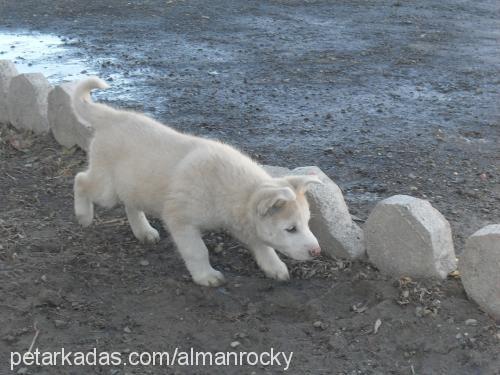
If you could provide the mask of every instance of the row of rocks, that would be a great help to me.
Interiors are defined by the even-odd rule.
[[[368,257],[381,271],[397,276],[428,277],[444,279],[448,274],[457,268],[457,260],[455,256],[450,225],[441,213],[424,200],[404,195],[397,195],[379,202],[370,215],[365,225],[365,237]],[[500,319],[500,224],[485,226],[468,238],[465,248],[458,263],[458,271],[467,295],[479,304],[482,309],[497,319]]]
[[[364,231],[353,221],[339,187],[317,167],[304,167],[291,170],[282,167],[264,166],[272,176],[279,177],[292,174],[311,174],[318,175],[324,184],[312,187],[307,193],[311,206],[311,215],[310,228],[317,237],[324,252],[332,257],[353,259],[366,257],[382,272],[397,277],[408,276],[416,278],[426,278],[443,279],[458,268],[465,289],[469,297],[476,301],[482,309],[500,320],[500,225],[490,225],[473,234],[468,240],[458,266],[454,250],[451,228],[445,217],[427,201],[406,195],[397,195],[379,202],[366,220]]]
[[[71,96],[76,82],[64,83],[53,88],[42,73],[19,74],[14,64],[8,60],[0,60],[0,123],[9,123],[21,130],[29,130],[38,134],[51,131],[57,141],[62,145],[69,148],[76,145],[87,151],[92,134],[92,128],[78,119],[71,106]]]
[[[310,224],[311,229],[318,239],[325,253],[333,257],[355,259],[367,256],[372,263],[383,272],[398,277],[405,276],[443,279],[457,267],[450,226],[446,219],[425,200],[402,195],[393,196],[378,203],[366,222],[364,231],[353,221],[340,188],[317,167],[304,167],[291,170],[281,167],[263,166],[274,177],[287,175],[312,174],[319,176],[324,185],[314,185],[308,193],[312,213]],[[65,83],[53,88],[41,73],[19,74],[13,63],[7,60],[0,60],[0,123],[11,123],[14,127],[39,133],[51,131],[57,141],[65,147],[78,146],[87,151],[92,134],[92,128],[78,119],[73,110],[70,99],[76,82]],[[458,266],[466,292],[487,312],[500,319],[500,225],[493,225],[482,229],[470,237]]]

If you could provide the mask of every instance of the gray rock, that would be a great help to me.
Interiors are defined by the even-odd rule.
[[[443,279],[456,268],[456,262],[450,226],[447,220],[428,201],[404,195],[396,195],[378,203],[368,218],[365,227],[365,235],[368,257],[381,271],[399,277],[404,275],[419,278],[434,278]]]
[[[238,341],[234,341],[230,343],[230,347],[233,348],[239,347],[242,344]]]
[[[10,122],[18,129],[31,130],[36,133],[48,132],[49,128],[47,114],[47,99],[51,86],[44,76],[40,73],[30,73],[28,74],[21,74],[14,77],[10,82],[8,98],[8,109]]]
[[[93,129],[90,125],[81,121],[75,113],[71,102],[71,98],[77,81],[73,82],[65,83],[55,87],[50,93],[48,97],[48,118],[50,127],[53,135],[57,142],[65,147],[70,148],[76,145],[87,152],[93,133]]]
[[[324,185],[312,185],[307,194],[310,205],[311,213],[310,228],[317,238],[322,249],[325,253],[333,257],[353,259],[363,257],[365,254],[363,231],[352,219],[340,188],[319,168],[315,166],[297,168],[293,170],[281,167],[271,166],[264,166],[264,168],[272,177],[281,177],[287,175],[308,175],[313,174],[318,176]]]
[[[7,335],[3,337],[3,339],[6,343],[11,344],[18,340],[17,339],[15,336],[11,335]]]
[[[36,303],[35,301],[35,306],[41,306],[45,305],[54,306],[58,306],[62,304],[63,300],[61,296],[55,291],[50,289],[44,289],[39,293]]]
[[[467,240],[465,249],[460,259],[459,265],[459,269],[463,285],[468,296],[472,299],[486,312],[498,320],[500,320],[500,224],[496,224],[487,226],[476,232]]]
[[[68,325],[67,321],[61,320],[56,319],[55,321],[54,319],[54,324],[56,328],[66,328]]]
[[[18,74],[17,70],[15,66],[11,61],[7,60],[0,60],[0,122],[5,124],[10,122],[9,118],[8,109],[8,94],[11,80]]]
[[[470,319],[465,320],[465,325],[470,326],[476,326],[478,323],[479,322],[475,319],[470,318]]]

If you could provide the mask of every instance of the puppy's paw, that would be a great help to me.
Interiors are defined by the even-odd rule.
[[[277,280],[286,281],[290,280],[289,272],[286,265],[282,262],[278,263],[276,263],[272,265],[272,267],[267,268],[263,270],[267,277],[272,278]]]
[[[159,241],[160,237],[159,232],[155,229],[151,227],[146,230],[145,230],[136,236],[137,238],[140,242],[151,243],[155,243]]]
[[[90,226],[93,220],[93,216],[90,214],[76,214],[76,217],[78,222],[81,226],[86,227]]]
[[[193,275],[193,279],[196,284],[204,286],[212,287],[216,287],[221,285],[225,283],[225,279],[222,273],[214,269],[211,269],[210,271],[201,275]]]

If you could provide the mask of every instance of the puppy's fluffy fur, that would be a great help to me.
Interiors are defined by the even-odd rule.
[[[307,225],[310,215],[305,192],[310,183],[319,183],[317,176],[291,176],[283,178],[272,178],[252,160],[230,146],[214,141],[180,133],[141,114],[116,109],[91,101],[89,93],[94,88],[106,89],[108,85],[97,77],[91,77],[80,82],[75,88],[73,100],[74,109],[80,119],[94,128],[95,132],[88,154],[89,166],[87,170],[76,175],[74,184],[75,212],[79,222],[86,227],[93,221],[93,203],[108,207],[123,202],[130,225],[135,236],[142,241],[157,241],[160,235],[148,222],[145,213],[160,217],[171,234],[195,283],[214,287],[224,281],[223,275],[210,265],[207,249],[201,238],[201,231],[223,228],[248,246],[260,267],[267,276],[282,280],[289,279],[287,267],[276,254],[275,249],[295,259],[304,260],[319,254],[319,244]]]

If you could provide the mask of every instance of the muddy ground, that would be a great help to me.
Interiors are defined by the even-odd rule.
[[[88,71],[108,79],[114,89],[97,97],[114,105],[141,110],[178,129],[224,140],[241,148],[261,162],[290,167],[314,164],[319,166],[343,188],[352,213],[364,220],[378,200],[399,192],[429,199],[451,222],[458,256],[465,238],[484,225],[500,221],[499,7],[497,1],[226,1],[0,1],[0,32],[35,32],[60,35],[71,56],[87,63]],[[86,165],[82,151],[62,150],[49,136],[34,138],[2,125],[0,139],[0,374],[9,374],[8,352],[28,350],[35,333],[34,322],[40,332],[35,344],[43,351],[63,347],[75,351],[161,351],[177,347],[212,351],[231,350],[230,343],[238,340],[242,351],[282,350],[294,352],[290,374],[499,374],[499,326],[466,297],[458,279],[452,277],[440,283],[387,278],[365,263],[328,260],[300,264],[289,261],[294,278],[287,284],[265,279],[244,249],[222,234],[207,234],[213,264],[227,275],[228,283],[224,288],[208,289],[193,285],[166,232],[158,245],[138,245],[124,219],[124,210],[98,211],[95,225],[85,230],[76,225],[72,211],[72,176]],[[20,366],[20,373],[37,374],[193,374],[282,373],[281,367],[209,367],[199,368],[135,367],[49,368]],[[382,323],[376,334],[372,331],[378,318]],[[465,325],[466,319],[477,319],[477,325]]]

